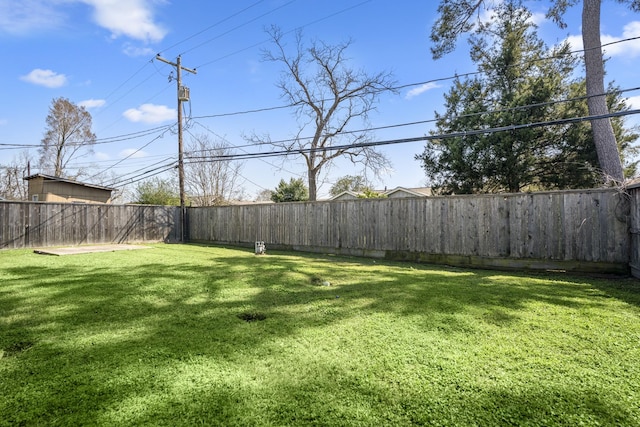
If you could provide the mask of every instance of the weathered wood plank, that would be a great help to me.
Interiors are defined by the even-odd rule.
[[[640,237],[628,229],[640,230],[640,203],[637,199],[638,188],[629,196],[612,189],[538,193],[393,199],[374,199],[195,208],[187,209],[188,236],[194,240],[252,245],[256,239],[272,245],[320,250],[331,249],[353,254],[386,251],[421,254],[430,259],[504,258],[513,260],[530,259],[569,262],[614,263],[636,262],[640,270]],[[119,205],[84,205],[20,202],[0,202],[0,248],[8,248],[121,242],[176,241],[179,237],[180,210],[176,207]]]

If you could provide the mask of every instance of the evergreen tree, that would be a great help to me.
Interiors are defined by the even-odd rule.
[[[582,12],[582,35],[584,51],[585,76],[588,111],[590,116],[600,116],[610,111],[607,107],[608,101],[604,93],[604,64],[601,46],[600,26],[601,0],[551,0],[547,15],[562,28],[566,27],[563,16],[569,8],[581,2],[583,7]],[[437,59],[450,52],[455,48],[457,38],[463,34],[472,31],[479,22],[482,7],[489,9],[502,7],[502,2],[493,2],[461,0],[441,0],[438,7],[439,17],[432,27],[431,40],[435,43],[431,50],[433,57]],[[594,143],[602,173],[607,181],[622,181],[623,172],[614,125],[610,119],[594,118],[591,122]],[[616,0],[620,3],[625,4],[633,11],[640,11],[640,0]]]
[[[452,88],[445,96],[446,112],[436,115],[436,130],[431,134],[459,134],[474,130],[472,134],[428,141],[424,152],[417,157],[436,188],[443,193],[517,192],[526,189],[593,187],[600,178],[596,172],[598,161],[592,135],[584,133],[585,125],[514,127],[521,124],[545,122],[565,117],[579,117],[587,115],[585,98],[566,104],[558,101],[576,98],[580,84],[569,80],[577,62],[569,54],[569,47],[566,43],[550,50],[537,36],[530,12],[518,1],[510,0],[495,8],[495,19],[479,25],[470,39],[472,59],[482,73],[480,77],[455,80]],[[483,129],[505,129],[499,132],[476,133]],[[575,114],[582,108],[585,114]]]
[[[271,200],[275,202],[284,202],[305,201],[309,199],[309,193],[307,187],[306,187],[302,178],[294,179],[292,177],[288,183],[281,179],[275,191],[272,193]]]

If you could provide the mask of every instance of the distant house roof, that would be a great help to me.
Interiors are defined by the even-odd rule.
[[[390,190],[373,190],[377,193],[391,198],[396,197],[425,197],[433,195],[430,187],[407,188],[403,187],[397,187]],[[361,193],[347,190],[331,198],[330,200],[346,200],[357,199]]]
[[[52,181],[63,182],[78,185],[85,187],[108,191],[114,191],[118,189],[109,187],[92,184],[82,182],[64,178],[43,174],[38,173],[22,178],[27,181],[38,178],[42,178],[47,181]]]
[[[332,197],[330,200],[346,200],[357,199],[359,195],[359,193],[348,190],[342,192],[337,195]]]
[[[403,187],[398,187],[383,192],[381,192],[389,197],[393,197],[395,195],[401,194],[407,197],[411,196],[416,197],[420,197],[431,196],[432,192],[430,187],[407,188]]]

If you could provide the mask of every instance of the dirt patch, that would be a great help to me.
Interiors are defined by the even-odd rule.
[[[110,252],[124,250],[131,250],[148,249],[152,248],[148,246],[138,245],[116,244],[112,245],[78,246],[55,248],[35,249],[34,252],[39,254],[48,255],[54,255],[58,256],[79,254],[99,252]]]
[[[262,313],[256,312],[247,312],[239,314],[238,313],[238,318],[239,318],[247,322],[262,321],[266,319],[266,315]]]
[[[0,358],[7,357],[16,356],[25,351],[31,348],[35,344],[29,341],[20,341],[10,344],[6,349],[0,349]]]

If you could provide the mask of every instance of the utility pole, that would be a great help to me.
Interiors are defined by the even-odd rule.
[[[189,92],[188,88],[182,86],[181,71],[184,70],[191,73],[196,74],[196,70],[187,68],[181,65],[181,56],[178,56],[175,63],[161,57],[158,53],[155,59],[168,64],[176,68],[177,79],[177,83],[178,137],[178,168],[179,182],[180,204],[180,210],[181,214],[180,221],[180,241],[185,242],[185,220],[186,216],[185,197],[184,174],[183,141],[182,132],[182,101],[189,101]]]

